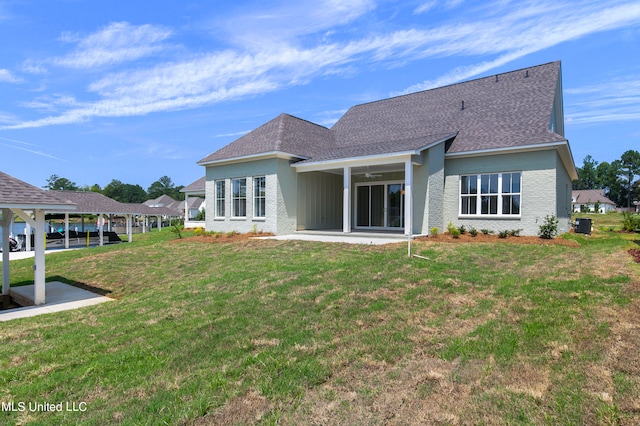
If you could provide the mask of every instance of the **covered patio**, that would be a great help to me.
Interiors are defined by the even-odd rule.
[[[2,230],[2,292],[3,300],[10,295],[10,242],[9,237],[11,224],[14,214],[21,218],[34,229],[35,247],[33,298],[33,305],[41,305],[45,303],[45,237],[46,233],[45,226],[45,211],[66,212],[74,211],[77,206],[72,202],[58,198],[52,193],[48,192],[1,172],[0,173],[0,210],[1,214],[0,223]]]

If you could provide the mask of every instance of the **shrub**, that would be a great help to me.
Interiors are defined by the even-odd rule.
[[[447,227],[448,231],[449,234],[454,238],[459,238],[460,234],[460,233],[459,229],[455,227],[451,221],[450,221]]]
[[[498,232],[498,237],[501,238],[506,238],[510,235],[510,231],[506,230],[503,230]]]
[[[469,232],[472,237],[476,237],[478,235],[478,231],[472,226],[469,227]]]
[[[510,236],[516,236],[514,237],[520,236],[522,229],[514,229],[509,231],[508,231]]]
[[[557,234],[558,228],[558,224],[559,222],[555,215],[547,215],[544,220],[543,224],[539,228],[539,236],[544,239],[550,239],[554,238]]]
[[[493,231],[488,229],[481,229],[481,232],[485,235],[493,234]]]
[[[465,233],[466,231],[466,229],[464,225],[462,225],[458,227],[458,231],[459,231],[461,235]]]
[[[200,227],[196,227],[198,228],[195,228],[194,232],[196,236],[202,236],[207,234],[207,233],[204,228]]]
[[[630,232],[640,230],[640,216],[636,216],[627,212],[623,212],[623,220],[622,227],[625,231]]]
[[[437,236],[439,232],[439,228],[438,227],[434,227],[430,229],[430,236],[433,237]]]

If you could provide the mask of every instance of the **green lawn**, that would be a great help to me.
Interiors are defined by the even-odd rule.
[[[131,244],[53,254],[47,257],[47,278],[99,289],[118,300],[97,306],[4,323],[0,332],[0,401],[4,403],[79,403],[85,411],[44,412],[26,410],[0,413],[1,424],[434,424],[635,424],[640,422],[640,300],[640,267],[625,250],[640,247],[640,235],[596,231],[592,236],[570,235],[576,246],[476,243],[414,242],[413,251],[430,259],[406,258],[406,243],[380,247],[264,240],[199,242],[164,232],[137,236]],[[17,285],[32,280],[31,260],[12,262],[12,284]]]

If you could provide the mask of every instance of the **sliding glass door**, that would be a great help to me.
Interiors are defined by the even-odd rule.
[[[356,185],[356,228],[373,229],[400,229],[404,227],[404,183],[399,182],[377,183],[361,183]]]

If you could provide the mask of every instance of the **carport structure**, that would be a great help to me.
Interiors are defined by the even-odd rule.
[[[0,210],[2,214],[0,221],[2,229],[2,291],[3,297],[8,297],[10,289],[10,244],[9,237],[11,224],[14,214],[26,221],[34,230],[35,257],[34,264],[34,295],[33,300],[35,305],[41,305],[45,303],[45,255],[44,251],[45,241],[45,212],[67,212],[76,210],[76,205],[70,201],[58,198],[54,193],[45,191],[4,173],[0,171]]]
[[[48,191],[56,197],[67,201],[77,205],[77,209],[72,213],[82,215],[86,214],[91,215],[97,215],[99,224],[106,223],[109,231],[111,228],[111,220],[113,216],[125,216],[128,241],[132,242],[132,215],[144,215],[142,204],[137,209],[134,205],[124,204],[96,192],[86,191],[74,191],[60,190],[58,191]],[[65,248],[69,248],[69,212],[65,212],[64,216],[65,230]],[[104,244],[103,226],[98,227],[100,246]]]

